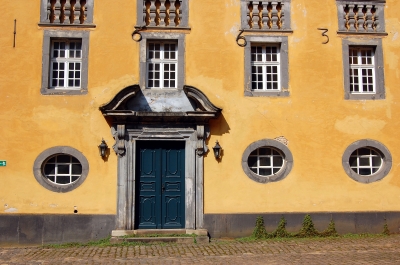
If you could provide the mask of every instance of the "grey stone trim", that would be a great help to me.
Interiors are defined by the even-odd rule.
[[[180,8],[181,12],[181,19],[180,24],[175,28],[187,28],[189,24],[189,7],[190,1],[188,0],[181,0],[181,4]],[[137,0],[137,26],[145,26],[146,24],[144,20],[144,5],[143,7],[144,0]],[[159,30],[169,30],[170,27],[161,26],[157,26],[158,31]],[[148,25],[151,26],[153,25]]]
[[[44,32],[42,52],[42,74],[41,95],[82,95],[87,94],[88,90],[88,65],[89,43],[89,39],[90,31],[58,30],[45,30]],[[50,63],[51,41],[52,39],[56,39],[58,38],[65,39],[69,39],[78,38],[82,40],[82,58],[81,81],[81,89],[54,89],[50,88]]]
[[[33,166],[33,170],[34,176],[39,183],[45,188],[51,191],[56,192],[63,193],[71,191],[77,188],[84,182],[87,177],[89,170],[89,165],[87,160],[83,154],[79,151],[71,147],[67,146],[56,146],[58,147],[53,147],[45,150],[41,153],[39,155],[34,162]],[[50,181],[43,175],[42,171],[43,163],[51,156],[57,154],[67,154],[72,156],[79,160],[82,166],[82,174],[80,178],[76,181],[70,184],[66,185],[59,185],[54,183]]]
[[[342,0],[336,0],[336,3],[338,11],[337,13],[338,15],[338,26],[339,32],[356,32],[355,29],[353,29],[349,31],[348,30],[345,26],[345,22],[344,17],[345,17],[344,6],[348,4],[351,5],[361,5],[359,4],[368,5],[373,5],[377,8],[376,15],[378,18],[378,23],[376,31],[373,32],[369,31],[363,31],[365,30],[357,31],[361,34],[366,33],[380,33],[385,32],[385,19],[384,12],[386,0],[354,0],[350,1]]]
[[[252,143],[246,148],[242,156],[242,160],[241,162],[243,170],[248,177],[253,180],[260,183],[265,183],[278,181],[284,179],[290,172],[293,166],[293,157],[290,151],[287,146],[276,140],[270,139],[264,139]],[[278,149],[283,153],[284,157],[284,163],[283,167],[277,174],[270,176],[260,176],[251,171],[248,165],[248,158],[251,152],[261,147],[274,147]]]
[[[141,89],[146,88],[146,58],[147,44],[149,40],[154,41],[158,41],[162,42],[164,40],[169,40],[167,41],[173,40],[177,41],[178,49],[178,69],[177,88],[182,90],[184,85],[185,79],[185,34],[181,33],[153,32],[141,32],[142,38],[140,42],[140,85]],[[152,90],[158,90],[153,88],[152,88]]]
[[[0,214],[0,246],[22,245],[20,246],[33,245],[60,244],[64,243],[79,242],[83,243],[103,239],[110,236],[112,230],[115,226],[115,215],[73,214],[73,207],[70,214]]]
[[[382,39],[375,38],[371,39],[363,38],[346,38],[342,40],[343,67],[344,75],[344,98],[352,100],[366,100],[385,99],[384,69],[383,54],[382,43]],[[375,58],[374,56],[375,64],[375,89],[376,93],[368,94],[354,94],[350,93],[349,58],[349,46],[366,47],[375,47]]]
[[[240,0],[241,4],[241,28],[245,30],[245,31],[249,30],[253,31],[262,32],[291,31],[291,0],[271,1],[261,1],[264,2],[275,2],[275,3],[279,2],[283,3],[282,13],[284,14],[282,28],[280,29],[276,28],[268,29],[262,28],[264,29],[250,29],[250,27],[248,23],[248,17],[247,15],[248,11],[248,7],[247,7],[250,1],[256,2],[260,2],[259,1],[247,0]]]
[[[365,140],[360,140],[353,143],[348,146],[345,151],[342,157],[342,164],[345,171],[348,176],[354,180],[361,183],[369,183],[381,180],[383,178],[390,172],[392,165],[392,157],[389,150],[381,143],[377,141],[369,139],[363,139]],[[383,164],[380,170],[373,175],[367,176],[360,175],[355,172],[350,168],[349,161],[350,156],[355,150],[364,147],[371,147],[378,151],[382,156],[383,160]]]
[[[41,0],[40,15],[40,21],[39,26],[46,26],[46,25],[54,27],[63,26],[70,26],[74,27],[80,25],[81,27],[85,27],[86,26],[90,28],[91,27],[96,27],[93,23],[94,4],[94,0],[86,0],[85,9],[86,7],[86,19],[83,24],[75,24],[76,22],[73,24],[66,23],[64,24],[54,23],[50,23],[50,21],[48,17],[48,10],[47,12],[48,4],[49,0]]]
[[[288,36],[260,36],[262,35],[256,36],[252,35],[250,36],[246,36],[247,44],[244,49],[244,63],[245,67],[244,72],[245,77],[244,80],[244,95],[252,97],[264,97],[268,96],[281,97],[287,97],[291,94],[288,89],[289,87],[289,72],[288,49]],[[281,90],[272,92],[270,91],[255,91],[251,89],[251,47],[252,43],[262,43],[260,44],[269,43],[276,43],[280,44],[280,71],[281,85],[280,83]]]
[[[204,226],[207,230],[212,238],[228,237],[229,238],[246,237],[252,234],[256,218],[259,216],[263,217],[266,231],[270,233],[277,229],[280,220],[283,216],[286,221],[286,228],[289,233],[298,233],[302,227],[303,220],[306,214],[310,214],[316,229],[320,232],[324,231],[328,226],[332,219],[335,223],[335,227],[338,233],[342,235],[350,233],[356,234],[367,233],[381,234],[385,223],[387,224],[390,231],[396,233],[399,229],[400,212],[384,212],[375,210],[368,212],[280,212],[240,213],[224,213],[205,214],[204,218],[205,224]]]
[[[203,183],[203,156],[196,154],[198,148],[204,148],[204,146],[198,147],[199,134],[204,133],[203,142],[209,137],[208,129],[201,126],[188,126],[172,124],[164,124],[162,125],[148,125],[145,127],[142,125],[137,125],[126,128],[126,134],[127,136],[125,144],[126,148],[125,154],[118,157],[118,196],[116,230],[133,230],[135,227],[135,207],[136,159],[136,147],[137,141],[143,140],[166,141],[185,141],[185,221],[185,229],[196,229],[203,228],[203,217],[204,205],[203,194],[204,190]],[[113,131],[117,130],[114,127]]]

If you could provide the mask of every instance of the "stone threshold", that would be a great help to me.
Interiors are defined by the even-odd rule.
[[[188,244],[196,242],[197,243],[209,243],[209,238],[207,229],[140,229],[138,230],[112,230],[110,242],[113,243],[131,242],[154,243],[179,243]],[[197,237],[187,236],[182,235],[192,235],[193,233]],[[149,235],[158,235],[157,237],[153,237]],[[181,235],[175,237],[170,235]]]

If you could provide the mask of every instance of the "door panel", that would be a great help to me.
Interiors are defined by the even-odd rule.
[[[135,228],[144,229],[180,228],[184,228],[185,222],[184,184],[185,178],[184,173],[185,151],[185,142],[173,142],[143,141],[138,143],[137,154],[137,170],[136,174],[137,178],[136,193],[136,199]]]

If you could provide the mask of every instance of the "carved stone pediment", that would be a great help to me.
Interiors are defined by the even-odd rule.
[[[220,114],[222,110],[214,105],[203,92],[196,88],[191,86],[184,86],[183,90],[141,90],[139,85],[133,85],[123,89],[115,95],[111,101],[99,107],[100,110],[105,117],[113,122],[160,122],[205,123],[210,119],[217,118]]]

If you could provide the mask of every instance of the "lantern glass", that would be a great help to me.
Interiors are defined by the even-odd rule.
[[[222,149],[218,142],[219,141],[216,141],[216,145],[213,147],[214,155],[216,159],[219,159],[221,155],[221,149]]]
[[[99,153],[101,157],[104,157],[106,155],[106,151],[108,147],[104,140],[104,138],[101,143],[98,147],[99,149]]]

